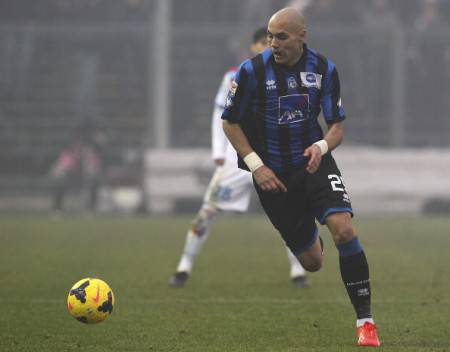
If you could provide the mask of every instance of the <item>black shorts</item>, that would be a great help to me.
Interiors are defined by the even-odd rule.
[[[304,168],[286,173],[276,173],[280,180],[284,183],[288,190],[286,193],[276,193],[264,191],[254,182],[262,206],[274,226],[280,233],[287,245],[296,256],[312,246],[317,236],[317,228],[315,218],[323,226],[328,215],[339,212],[348,212],[353,215],[352,207],[339,170],[331,154],[325,154],[322,159],[319,169],[313,174],[308,173]]]

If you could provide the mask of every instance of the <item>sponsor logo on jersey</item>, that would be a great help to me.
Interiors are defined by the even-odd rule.
[[[300,72],[300,74],[302,86],[309,88],[314,88],[321,89],[321,85],[322,75],[320,74],[315,73],[311,72]]]
[[[269,90],[273,90],[277,89],[276,83],[275,80],[267,80],[266,83],[266,89]]]
[[[278,125],[287,124],[299,122],[309,119],[309,96],[306,94],[295,94],[293,95],[283,96],[279,97],[279,110]]]
[[[285,111],[282,116],[279,117],[278,122],[280,124],[286,124],[300,121],[305,120],[304,116],[301,110],[295,110],[293,111]]]

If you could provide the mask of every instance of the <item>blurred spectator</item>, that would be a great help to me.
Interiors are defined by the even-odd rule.
[[[420,9],[419,16],[415,19],[414,23],[414,27],[417,31],[421,32],[432,28],[440,24],[440,17],[438,5],[438,0],[421,0],[419,5]]]
[[[63,149],[51,169],[50,173],[51,179],[54,185],[53,202],[53,211],[64,211],[64,202],[68,191],[77,186],[81,190],[81,194],[87,199],[86,204],[87,209],[92,211],[96,210],[98,197],[98,193],[101,182],[103,171],[103,158],[102,153],[106,139],[103,133],[93,128],[90,122],[84,122],[76,131],[73,139],[67,148]]]
[[[428,32],[432,31],[441,24],[439,4],[438,4],[437,0],[420,0],[419,7],[419,12],[413,23],[414,38],[409,45],[408,57],[416,65],[418,70],[424,74],[424,76],[429,76],[427,73],[428,70],[423,61],[427,54],[423,49],[431,50],[434,55],[443,56],[438,54],[441,48],[434,43],[428,41]]]
[[[408,95],[408,100],[422,103],[416,103],[412,109],[407,112],[414,122],[417,129],[423,132],[420,136],[423,139],[414,141],[414,145],[425,146],[436,144],[444,144],[444,141],[440,142],[436,140],[432,132],[431,121],[438,126],[446,126],[448,117],[441,113],[436,113],[445,111],[447,104],[447,98],[445,92],[448,86],[448,78],[445,74],[445,45],[442,45],[442,37],[438,35],[441,27],[443,24],[440,13],[440,3],[436,0],[421,0],[419,4],[419,12],[413,22],[408,41],[407,55],[409,72],[415,72],[407,77]],[[432,87],[439,87],[442,92],[438,95]],[[439,67],[439,71],[435,70]]]
[[[387,27],[391,28],[399,22],[392,8],[390,0],[370,0],[362,15],[364,24],[371,30],[376,30],[381,29]]]
[[[391,71],[386,70],[386,57],[382,54],[392,52],[394,41],[394,34],[398,26],[398,20],[392,8],[389,0],[371,0],[366,3],[367,7],[363,9],[362,16],[364,25],[366,28],[366,40],[368,45],[364,45],[366,66],[366,75],[365,86],[368,93],[365,98],[370,107],[369,111],[375,111],[383,116],[387,116],[390,112],[390,94],[388,90],[379,88],[385,86],[390,86],[392,77]],[[376,116],[371,117],[376,119]]]
[[[322,25],[330,24],[339,20],[336,15],[336,6],[335,0],[316,0],[305,10],[306,16],[311,23],[318,23]]]
[[[360,2],[356,0],[318,0],[311,2],[310,6],[305,9],[305,13],[309,23],[314,23],[321,27],[340,24],[339,25],[343,26],[359,22],[358,7]]]

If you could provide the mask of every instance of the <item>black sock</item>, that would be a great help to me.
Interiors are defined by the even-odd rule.
[[[368,264],[366,257],[363,251],[347,256],[340,255],[339,259],[341,276],[355,310],[358,319],[369,318],[371,317],[371,293]]]

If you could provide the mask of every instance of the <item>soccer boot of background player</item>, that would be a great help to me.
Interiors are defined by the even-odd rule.
[[[180,271],[182,272],[177,272],[173,274],[169,281],[169,285],[170,287],[179,288],[184,287],[186,283],[189,278],[189,273],[185,271]]]
[[[291,282],[294,288],[306,288],[310,287],[310,282],[307,276],[305,275],[301,275],[299,276],[291,277]]]

